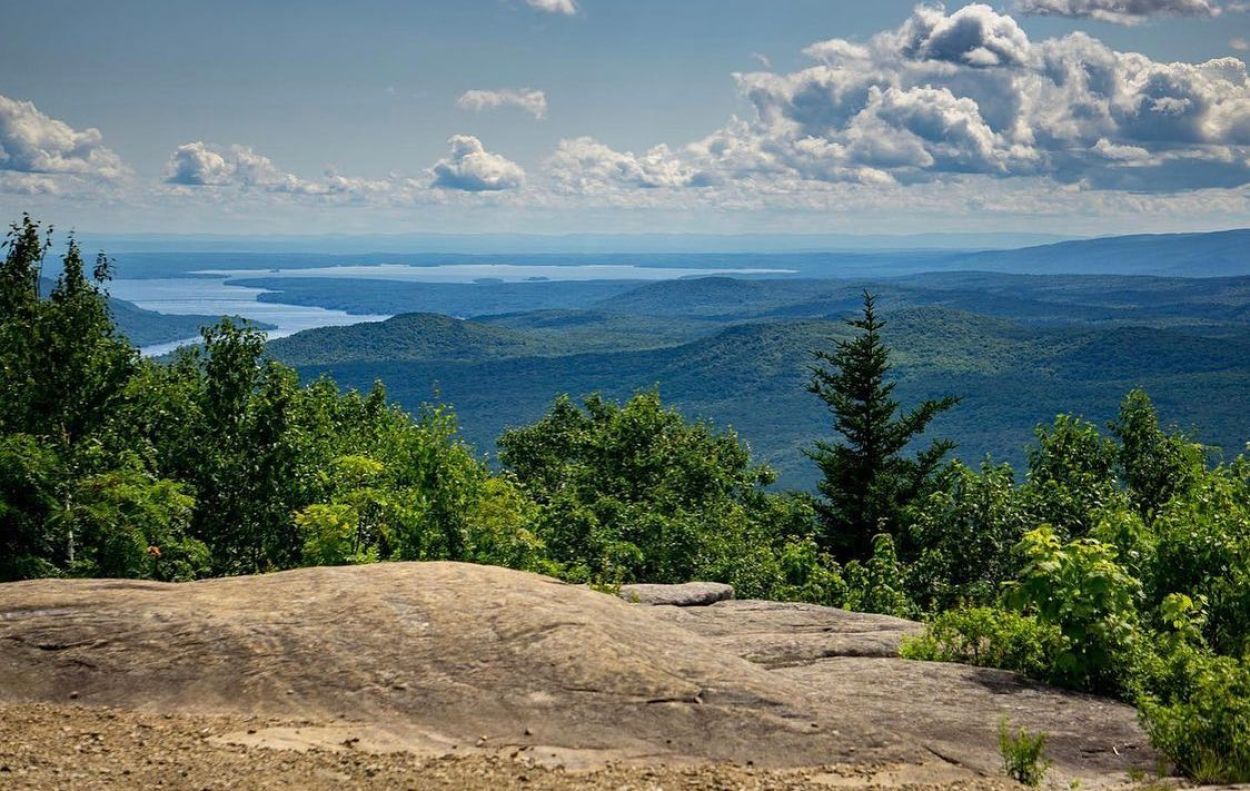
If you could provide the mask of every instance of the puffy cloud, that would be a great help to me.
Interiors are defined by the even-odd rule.
[[[62,121],[50,117],[38,110],[33,103],[0,96],[0,171],[112,179],[125,175],[127,171],[117,154],[102,145],[102,134],[96,129],[75,130]]]
[[[544,91],[525,88],[524,89],[470,90],[464,93],[457,101],[457,107],[464,110],[479,111],[504,107],[515,107],[532,115],[537,119],[545,118],[547,111],[547,101]]]
[[[433,177],[432,185],[440,188],[470,192],[498,191],[518,188],[524,183],[525,171],[517,164],[499,155],[487,152],[478,138],[466,135],[455,135],[448,140],[451,150],[450,156],[439,161],[430,170]]]
[[[301,180],[294,175],[280,171],[268,157],[258,154],[248,147],[236,145],[221,149],[198,140],[178,147],[166,164],[166,183],[188,186],[231,186],[256,187],[280,191],[298,191]]]
[[[945,61],[973,67],[988,67],[1025,64],[1031,46],[1026,35],[1012,17],[998,14],[986,4],[971,4],[949,15],[940,7],[920,6],[896,34],[892,43],[904,57],[919,60]]]
[[[555,153],[548,162],[549,171],[557,188],[564,192],[583,193],[603,192],[618,187],[654,188],[695,186],[706,183],[692,166],[683,162],[664,145],[656,146],[639,157],[630,152],[619,152],[589,137],[561,141]]]
[[[576,13],[577,7],[575,0],[525,0],[526,4],[532,8],[545,12],[567,15],[572,15]]]
[[[868,105],[856,116],[848,130],[851,144],[847,153],[858,163],[881,167],[933,169],[942,171],[997,174],[1030,171],[1037,160],[1037,153],[1029,146],[1012,143],[992,128],[981,115],[979,105],[971,99],[954,95],[949,88],[926,87],[901,88],[891,87],[883,91],[873,87]],[[884,148],[886,157],[879,157]]]
[[[468,136],[456,136],[450,139],[451,155],[435,164],[426,178],[409,178],[393,174],[383,178],[368,178],[343,175],[330,168],[318,178],[305,178],[280,169],[267,157],[246,146],[218,146],[200,141],[184,144],[175,150],[166,164],[165,180],[175,194],[229,197],[234,200],[246,194],[278,200],[280,196],[301,197],[328,203],[346,203],[398,206],[445,201],[449,192],[472,193],[508,190],[521,186],[525,175],[521,167],[503,157],[487,152],[478,139]]]
[[[166,183],[196,186],[223,185],[231,183],[235,174],[235,167],[223,155],[211,149],[201,141],[180,145],[171,156],[166,166]]]
[[[1218,15],[1222,10],[1214,0],[1019,0],[1018,6],[1023,13],[1087,18],[1127,25],[1138,24],[1153,16],[1166,15],[1202,16],[1208,17]]]
[[[643,157],[612,151],[590,140],[565,141],[549,164],[554,181],[564,190],[602,191],[607,184],[616,187],[678,187],[748,181],[753,189],[801,189],[803,184],[911,185],[972,175],[993,178],[1045,178],[1082,188],[1163,191],[1233,187],[1250,183],[1250,82],[1244,62],[1230,57],[1199,63],[1161,63],[1139,54],[1118,52],[1084,33],[1033,42],[1014,20],[980,3],[952,12],[921,6],[903,24],[860,43],[836,39],[813,44],[804,51],[817,64],[791,73],[758,72],[735,75],[741,92],[755,110],[752,119],[735,120],[704,138],[679,149],[657,148]]]
[[[1240,52],[1250,51],[1250,40],[1239,37],[1235,37],[1229,41],[1229,46],[1234,50]]]
[[[188,188],[211,187],[228,187],[294,195],[355,198],[396,193],[410,186],[405,182],[395,178],[375,180],[342,176],[332,170],[326,172],[321,180],[308,180],[281,170],[268,158],[245,146],[235,145],[223,148],[197,141],[177,147],[166,164],[166,183]]]

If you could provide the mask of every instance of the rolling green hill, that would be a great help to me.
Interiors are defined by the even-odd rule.
[[[1182,329],[1112,325],[1039,326],[942,307],[887,310],[886,340],[894,347],[899,396],[906,403],[925,397],[952,394],[963,397],[960,407],[936,421],[934,431],[959,441],[961,457],[974,462],[985,455],[1020,462],[1031,428],[1061,412],[1078,411],[1100,422],[1111,418],[1120,397],[1133,386],[1145,386],[1157,401],[1164,419],[1194,431],[1200,440],[1237,451],[1250,437],[1250,331],[1227,330],[1219,336],[1195,335]],[[842,322],[824,318],[736,323],[706,336],[664,348],[560,353],[549,336],[533,351],[510,356],[498,352],[525,347],[512,333],[505,344],[469,325],[466,337],[484,342],[482,350],[456,349],[454,358],[442,355],[438,342],[401,359],[373,344],[329,362],[300,364],[305,377],[330,372],[341,385],[364,388],[381,378],[394,398],[412,408],[434,399],[455,405],[467,437],[483,451],[493,451],[493,440],[504,428],[536,420],[558,393],[582,395],[597,391],[618,399],[658,384],[665,399],[688,413],[737,427],[760,457],[780,469],[784,484],[810,486],[815,476],[801,449],[828,430],[822,406],[804,390],[811,350],[847,333]],[[317,330],[300,342],[316,347],[330,330]],[[368,336],[384,325],[362,325],[356,330]],[[284,358],[284,346],[275,341],[273,352]]]
[[[347,362],[393,362],[415,360],[458,360],[471,361],[555,353],[556,348],[538,337],[506,329],[434,314],[415,313],[397,316],[381,322],[322,328],[297,334],[273,341],[268,345],[272,354],[290,364],[298,366]]]
[[[862,291],[871,290],[885,309],[925,306],[949,307],[1031,323],[1129,323],[1141,325],[1179,325],[1210,326],[1250,323],[1250,277],[1222,278],[1169,278],[1110,275],[1025,275],[984,272],[924,273],[896,278],[836,280],[746,280],[727,278],[707,278],[651,283],[599,302],[592,307],[601,312],[668,317],[694,317],[726,321],[844,315],[857,309]]]

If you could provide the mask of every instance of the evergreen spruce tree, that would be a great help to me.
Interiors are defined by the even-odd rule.
[[[871,557],[874,534],[887,533],[903,546],[901,514],[904,507],[930,487],[935,471],[955,444],[940,439],[913,457],[903,456],[907,446],[925,430],[934,417],[956,405],[957,397],[923,401],[916,409],[900,414],[900,405],[892,396],[895,384],[886,380],[890,370],[889,351],[881,337],[882,322],[876,316],[874,296],[865,291],[862,317],[847,322],[860,332],[852,339],[837,342],[834,351],[816,350],[809,391],[820,397],[830,409],[838,441],[818,441],[806,452],[822,472],[817,506],[825,548],[844,561]]]

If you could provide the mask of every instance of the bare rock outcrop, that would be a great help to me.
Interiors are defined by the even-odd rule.
[[[506,569],[450,563],[388,563],[364,567],[320,568],[175,585],[117,580],[35,581],[0,585],[0,703],[68,701],[154,712],[282,717],[352,724],[379,745],[431,752],[524,749],[574,767],[610,761],[731,761],[763,767],[813,766],[836,763],[941,764],[973,775],[997,775],[996,731],[1000,717],[1050,734],[1057,778],[1080,778],[1086,787],[1120,781],[1130,767],[1152,767],[1152,757],[1130,707],[1027,683],[1007,673],[894,659],[898,638],[918,627],[908,622],[803,605],[724,600],[705,607],[636,606],[616,597]]]
[[[627,602],[654,606],[701,607],[734,598],[734,587],[723,583],[705,582],[690,582],[682,584],[629,584],[621,586],[618,595]]]
[[[918,623],[888,616],[852,612],[808,604],[751,600],[718,602],[712,606],[680,609],[664,608],[655,611],[659,617],[705,637],[726,650],[747,660],[773,668],[806,663],[833,656],[867,656],[897,658],[902,637],[923,631],[923,627]]]

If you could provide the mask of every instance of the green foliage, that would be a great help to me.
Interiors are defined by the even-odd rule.
[[[1171,592],[1203,597],[1207,604],[1206,638],[1217,652],[1236,656],[1250,651],[1250,466],[1243,460],[1204,473],[1191,485],[1188,496],[1172,499],[1155,519],[1154,525],[1157,547],[1151,582],[1153,598],[1160,599]]]
[[[1032,510],[1038,521],[1050,524],[1059,535],[1066,538],[1084,536],[1094,527],[1096,515],[1103,509],[1117,507],[1125,500],[1116,477],[1117,452],[1114,442],[1101,436],[1095,425],[1069,415],[1059,415],[1051,427],[1039,427],[1036,431],[1036,444],[1029,452],[1029,471],[1027,493],[1032,501]]]
[[[1000,722],[999,733],[999,749],[1002,759],[1004,772],[1013,779],[1029,787],[1036,787],[1040,785],[1052,762],[1043,755],[1047,738],[1044,733],[1031,734],[1023,728],[1013,732],[1006,718]]]
[[[58,568],[50,559],[58,555],[62,547],[49,529],[49,520],[58,508],[57,485],[64,473],[57,455],[35,438],[24,434],[0,435],[0,581],[56,575]]]
[[[1005,603],[1018,611],[1035,614],[1042,623],[1055,625],[1062,633],[1065,644],[1056,656],[1052,672],[1055,678],[1066,685],[1094,691],[1116,691],[1124,688],[1123,661],[1133,647],[1138,625],[1137,606],[1140,586],[1117,562],[1113,548],[1092,539],[1077,539],[1066,544],[1062,543],[1048,524],[1025,534],[1017,549],[1022,563],[1018,576],[1005,593]]]
[[[206,576],[211,568],[208,548],[200,541],[188,535],[194,499],[185,493],[185,487],[172,481],[155,479],[136,470],[118,470],[89,476],[77,481],[68,498],[68,506],[52,519],[58,533],[72,537],[80,549],[65,570],[71,575],[93,577],[146,577],[168,581],[182,581]]]
[[[862,317],[848,323],[859,332],[853,339],[836,341],[834,351],[816,350],[809,390],[826,404],[833,418],[833,428],[842,441],[818,441],[808,453],[821,471],[819,511],[825,545],[842,559],[865,559],[874,552],[874,536],[883,531],[895,537],[903,537],[902,508],[928,492],[933,474],[944,457],[955,446],[947,440],[937,441],[911,459],[903,455],[908,445],[925,431],[936,416],[957,404],[957,399],[926,400],[913,410],[899,415],[899,403],[891,396],[897,383],[887,380],[890,371],[889,352],[880,335],[884,323],[877,318],[873,296],[865,291]]]
[[[499,475],[481,478],[481,487],[468,517],[468,531],[464,556],[466,560],[487,565],[498,565],[557,576],[563,573],[560,565],[549,557],[544,544],[532,528],[538,509],[511,479]]]
[[[930,661],[952,662],[1017,671],[1036,678],[1046,678],[1065,645],[1063,635],[1056,625],[1042,623],[1036,616],[987,607],[945,611],[928,623],[922,635],[904,640],[900,654],[907,659]]]
[[[1204,461],[1201,447],[1181,434],[1168,434],[1161,429],[1155,408],[1144,390],[1137,389],[1130,392],[1122,401],[1118,418],[1110,427],[1120,444],[1118,459],[1121,474],[1133,505],[1148,524],[1176,494],[1184,494],[1200,475]]]
[[[119,401],[125,384],[138,361],[135,351],[114,332],[103,287],[111,275],[109,260],[101,255],[90,275],[77,244],[71,237],[61,261],[62,271],[47,299],[40,297],[39,276],[52,244],[50,234],[41,238],[39,225],[26,216],[11,227],[3,246],[7,254],[0,268],[0,388],[0,432],[23,432],[48,440],[68,464],[76,463],[70,454],[76,444],[95,431],[106,421]]]
[[[897,557],[892,536],[883,533],[873,537],[873,555],[864,562],[853,560],[845,566],[844,575],[846,582],[845,607],[855,611],[880,613],[905,618],[914,616],[916,608],[906,594],[904,580],[904,571]]]
[[[1027,502],[1014,485],[1012,469],[1006,465],[995,466],[986,462],[978,473],[956,462],[944,476],[941,487],[914,507],[909,544],[914,549],[916,556],[908,571],[908,588],[918,605],[926,611],[939,611],[961,606],[989,605],[998,601],[1002,584],[1012,577],[1016,565],[1011,551],[1035,522]]]
[[[374,562],[378,559],[376,545],[371,546],[361,541],[361,515],[354,506],[343,504],[319,504],[311,504],[295,514],[295,521],[304,538],[303,551],[303,563],[310,566],[355,564]]]
[[[1169,758],[1179,771],[1201,783],[1250,783],[1250,659],[1199,654],[1192,657],[1185,668],[1189,677],[1184,695],[1147,696],[1140,703],[1143,722],[1154,746]]]
[[[842,576],[840,568],[831,555],[821,552],[814,537],[809,536],[785,541],[776,557],[781,570],[781,579],[770,591],[770,598],[786,601],[801,601],[832,606],[844,606],[847,598],[847,585]]]
[[[794,503],[764,494],[759,487],[773,480],[770,470],[750,464],[748,451],[731,432],[719,432],[707,423],[688,423],[677,411],[664,408],[656,391],[639,393],[621,407],[596,396],[586,400],[583,410],[566,397],[558,399],[546,417],[531,426],[506,432],[499,440],[501,462],[538,506],[534,529],[554,560],[564,565],[572,578],[586,580],[676,582],[706,578],[738,582],[747,592],[769,589],[773,580],[757,578],[759,571],[776,565],[767,556],[774,541],[773,524],[804,520]]]

